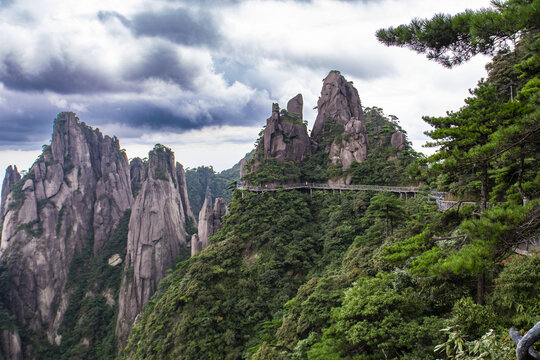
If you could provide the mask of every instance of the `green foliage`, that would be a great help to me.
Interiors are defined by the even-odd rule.
[[[273,158],[264,158],[257,160],[258,164],[255,170],[244,175],[243,179],[252,184],[257,185],[273,183],[284,184],[290,182],[296,182],[300,180],[301,171],[299,165],[292,161],[286,162],[280,162]]]
[[[538,0],[523,1],[519,0],[494,1],[495,9],[483,9],[475,11],[468,10],[453,16],[441,14],[437,14],[431,19],[413,19],[409,25],[401,25],[396,28],[392,27],[378,30],[376,35],[380,41],[387,45],[406,46],[419,53],[425,53],[428,59],[432,59],[448,67],[460,64],[479,54],[492,55],[494,51],[507,49],[511,41],[516,39],[521,34],[536,33],[540,30]]]
[[[499,276],[495,283],[496,285],[490,303],[504,316],[513,327],[521,328],[527,330],[531,328],[536,322],[540,321],[540,254],[530,257],[516,256],[512,257]]]

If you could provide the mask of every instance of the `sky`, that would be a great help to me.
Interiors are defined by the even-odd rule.
[[[275,102],[285,107],[288,99],[302,92],[304,100],[304,118],[312,128],[316,115],[315,108],[324,78],[330,70],[339,70],[358,90],[363,106],[378,106],[387,114],[397,116],[417,151],[427,152],[422,146],[427,138],[423,133],[430,128],[421,119],[422,115],[439,116],[463,106],[463,100],[479,79],[486,76],[484,68],[489,59],[478,57],[465,64],[450,70],[407,49],[384,46],[375,39],[376,29],[407,23],[414,17],[429,18],[436,13],[454,14],[465,10],[489,7],[490,0],[428,1],[424,0],[79,0],[0,0],[0,183],[7,165],[14,164],[21,170],[28,169],[40,153],[42,145],[50,142],[53,120],[62,111],[75,111],[81,120],[109,135],[116,135],[129,157],[145,157],[157,142],[172,148],[178,161],[186,167],[211,165],[218,171],[229,168],[250,151]]]

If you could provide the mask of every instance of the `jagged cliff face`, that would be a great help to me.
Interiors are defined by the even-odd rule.
[[[50,342],[60,343],[61,337],[57,333],[72,294],[65,287],[69,269],[74,255],[89,245],[96,254],[108,239],[119,219],[132,202],[128,161],[124,152],[120,150],[118,139],[102,135],[98,129],[93,129],[80,122],[74,113],[60,113],[55,121],[51,145],[46,147],[43,153],[23,179],[11,186],[12,190],[6,198],[6,208],[1,240],[1,259],[6,262],[14,288],[11,295],[11,309],[19,326],[26,327],[39,333],[45,331]],[[10,182],[18,176],[12,174]],[[2,194],[6,191],[5,185]]]
[[[317,149],[319,143],[323,143],[325,134],[325,123],[331,126],[339,125],[343,127],[343,135],[333,141],[325,150],[334,164],[341,163],[343,170],[349,169],[353,161],[362,162],[366,159],[368,140],[366,130],[365,117],[362,109],[358,92],[354,87],[351,82],[348,82],[338,71],[332,71],[323,81],[323,85],[318,103],[318,114],[311,135],[314,144],[314,148]]]
[[[8,205],[6,201],[10,191],[12,185],[19,181],[21,178],[16,166],[9,166],[6,170],[1,190],[0,207],[0,224],[4,216],[7,211],[7,207]]]
[[[191,218],[196,223],[195,218],[190,205],[188,194],[186,177],[185,172],[183,165],[176,161],[176,173],[178,184],[178,188],[182,203],[182,206],[184,210],[185,216]]]
[[[198,233],[193,236],[191,242],[191,255],[194,255],[209,245],[209,238],[217,233],[217,232],[222,226],[222,218],[226,213],[226,203],[224,199],[220,198],[215,199],[213,208],[212,205],[211,198],[207,196],[199,214]]]
[[[289,101],[287,112],[280,113],[279,106],[277,103],[272,105],[272,116],[267,120],[267,124],[264,130],[261,144],[263,148],[263,158],[274,158],[280,162],[292,161],[301,162],[311,155],[311,142],[307,132],[306,126],[302,121],[302,110],[303,102],[302,97],[300,94]]]
[[[116,332],[119,348],[123,346],[137,315],[142,311],[144,306],[157,289],[158,283],[165,275],[167,270],[172,268],[181,252],[181,248],[186,246],[185,215],[182,203],[173,152],[158,144],[149,154],[147,177],[142,184],[133,206],[129,226],[128,241],[123,280],[119,295],[119,312],[117,321]]]
[[[131,160],[130,165],[130,171],[131,187],[133,196],[136,196],[142,185],[142,184],[146,178],[146,165],[140,158],[136,157]]]

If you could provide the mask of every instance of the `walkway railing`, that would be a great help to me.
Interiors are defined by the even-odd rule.
[[[252,192],[260,192],[285,190],[304,189],[351,191],[384,191],[403,194],[414,194],[425,191],[419,187],[411,186],[406,187],[400,186],[363,185],[330,184],[326,183],[311,183],[307,182],[303,183],[258,185],[249,185],[239,181],[236,185],[237,190],[244,190]],[[440,211],[446,211],[459,203],[464,204],[476,204],[475,202],[453,201],[444,200],[447,194],[448,193],[432,190],[430,190],[427,195],[431,199],[435,201]]]

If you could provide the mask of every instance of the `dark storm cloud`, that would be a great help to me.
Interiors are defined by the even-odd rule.
[[[210,45],[214,45],[218,43],[220,37],[214,24],[214,20],[211,14],[205,11],[195,11],[182,8],[175,9],[167,9],[157,12],[142,12],[135,15],[131,20],[116,12],[106,12],[102,11],[98,13],[98,18],[103,22],[115,18],[132,31],[135,36],[145,36],[163,38],[175,43],[189,46]]]
[[[94,70],[75,65],[76,62],[66,57],[56,57],[50,58],[42,70],[34,74],[27,71],[20,65],[21,61],[12,55],[4,58],[0,66],[3,70],[0,73],[0,81],[7,88],[19,91],[41,91],[48,90],[63,94],[82,93],[90,93],[108,91],[114,90],[115,88],[110,80],[105,76]]]
[[[193,81],[197,74],[197,65],[183,62],[178,54],[173,47],[162,45],[157,45],[146,52],[142,57],[142,61],[129,67],[124,73],[124,78],[131,81],[139,81],[153,78],[174,83],[187,90],[194,90]]]
[[[130,129],[128,133],[133,134],[133,129],[140,129],[141,135],[147,130],[181,132],[200,129],[211,126],[233,125],[238,126],[259,124],[266,118],[268,105],[253,100],[249,101],[238,109],[230,110],[228,104],[211,108],[200,109],[194,113],[191,109],[194,105],[185,99],[176,104],[162,104],[146,100],[127,100],[110,103],[93,103],[86,111],[79,114],[89,125],[98,126],[103,122],[108,123],[113,122],[125,125]],[[122,133],[117,134],[121,139]]]
[[[16,143],[20,149],[34,149],[45,143],[50,139],[52,132],[52,125],[55,117],[60,111],[41,96],[21,96],[20,94],[16,96],[8,96],[4,102],[10,106],[2,106],[0,110],[0,149],[4,146],[12,146]]]

